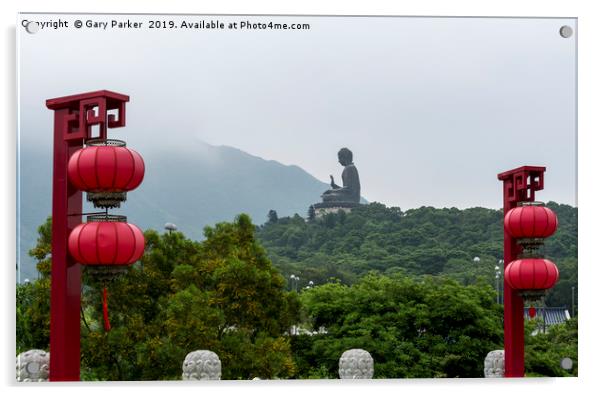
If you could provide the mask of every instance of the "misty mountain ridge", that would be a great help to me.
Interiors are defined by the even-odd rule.
[[[273,160],[266,160],[230,146],[215,146],[195,140],[185,149],[178,149],[169,143],[157,150],[150,152],[140,151],[145,159],[145,180],[136,190],[128,192],[127,199],[119,209],[109,210],[114,214],[126,215],[129,221],[144,230],[151,228],[162,232],[166,222],[177,224],[178,229],[192,239],[203,239],[203,227],[224,221],[232,221],[237,214],[248,213],[257,225],[266,222],[268,210],[276,210],[280,216],[291,216],[297,213],[305,218],[310,205],[320,201],[320,195],[331,186],[320,181],[296,165],[285,165]],[[20,154],[19,199],[20,211],[18,251],[21,268],[20,279],[36,277],[35,261],[26,253],[35,245],[37,238],[37,229],[51,213],[51,199],[52,153],[50,149],[39,149],[22,146]],[[83,213],[99,211],[85,202]]]

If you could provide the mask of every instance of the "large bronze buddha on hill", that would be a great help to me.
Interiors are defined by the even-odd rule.
[[[353,154],[348,148],[342,148],[338,153],[339,162],[344,168],[342,175],[343,187],[339,186],[335,183],[332,175],[330,175],[331,181],[331,189],[324,192],[321,196],[324,203],[335,203],[339,202],[360,204],[360,184],[358,171],[353,163]]]

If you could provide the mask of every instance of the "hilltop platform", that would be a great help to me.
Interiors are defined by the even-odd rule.
[[[336,213],[340,211],[349,212],[354,208],[360,206],[360,203],[350,202],[321,202],[313,204],[315,211],[316,218],[319,218],[325,215],[332,213]]]

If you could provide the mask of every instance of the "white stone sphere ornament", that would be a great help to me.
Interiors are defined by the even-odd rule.
[[[34,349],[23,352],[16,357],[16,379],[20,382],[44,382],[48,381],[49,375],[49,353],[43,350]]]
[[[217,354],[208,350],[198,350],[187,354],[182,366],[182,380],[221,380],[221,362]]]
[[[484,378],[503,378],[505,375],[505,357],[504,350],[495,350],[488,353],[484,361]]]
[[[374,372],[374,363],[370,353],[362,349],[351,349],[344,352],[339,359],[339,375],[341,379],[372,379]]]

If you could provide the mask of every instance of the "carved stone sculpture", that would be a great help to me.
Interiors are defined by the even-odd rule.
[[[484,378],[503,378],[505,374],[505,357],[504,350],[495,350],[488,353],[484,361]]]
[[[49,360],[50,354],[43,350],[34,349],[32,350],[26,351],[18,355],[16,359],[16,380],[22,382],[43,382],[48,381],[49,375]]]
[[[322,202],[313,204],[309,211],[314,213],[309,215],[311,221],[315,218],[320,218],[330,213],[337,213],[341,211],[348,213],[360,204],[360,183],[358,171],[353,162],[353,154],[348,148],[342,148],[338,153],[339,163],[345,167],[342,174],[343,187],[336,184],[332,175],[330,175],[331,181],[331,188],[322,194]]]
[[[184,380],[220,380],[221,376],[221,362],[217,354],[208,350],[198,350],[187,354],[182,366],[183,373],[181,378]]]
[[[332,175],[330,176],[331,180],[331,189],[325,191],[322,195],[323,202],[345,202],[358,204],[360,200],[360,184],[358,171],[353,163],[353,154],[348,148],[342,148],[338,153],[339,162],[344,168],[342,175],[343,187],[339,186],[335,183]]]
[[[373,360],[369,352],[362,349],[351,349],[344,352],[340,358],[339,363],[339,375],[341,379],[371,379],[374,373]]]

